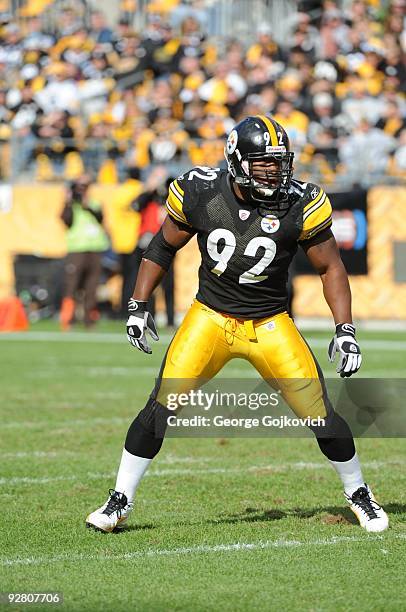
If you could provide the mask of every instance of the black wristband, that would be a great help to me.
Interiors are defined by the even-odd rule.
[[[349,335],[355,338],[356,329],[354,325],[349,323],[344,323],[336,325],[336,336],[338,337],[347,336]]]
[[[139,315],[143,316],[146,310],[147,306],[147,302],[145,301],[139,301],[132,298],[131,298],[128,303],[128,314],[137,315],[135,316]]]

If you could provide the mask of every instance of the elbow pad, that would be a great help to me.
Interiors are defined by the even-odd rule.
[[[143,258],[154,262],[161,266],[163,269],[168,270],[177,251],[176,247],[169,244],[164,238],[162,228],[153,238],[144,253]]]

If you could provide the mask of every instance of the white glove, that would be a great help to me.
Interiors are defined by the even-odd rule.
[[[344,323],[336,325],[336,333],[329,346],[328,351],[328,357],[330,362],[334,362],[337,351],[339,355],[339,359],[337,367],[337,373],[339,373],[341,377],[349,377],[360,369],[362,357],[359,345],[356,340],[355,335],[355,326],[348,323]]]
[[[146,331],[149,332],[153,340],[157,341],[159,340],[153,316],[146,310],[147,306],[147,301],[138,301],[132,298],[128,301],[128,312],[129,316],[127,322],[127,338],[131,345],[144,352],[150,354],[152,353],[146,337]]]

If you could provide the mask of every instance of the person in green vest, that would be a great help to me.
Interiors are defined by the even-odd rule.
[[[90,176],[83,175],[70,185],[61,218],[67,228],[66,238],[68,252],[65,263],[64,294],[60,314],[60,321],[61,329],[65,331],[70,329],[75,313],[77,289],[84,288],[84,320],[85,326],[90,327],[98,320],[98,312],[96,306],[96,293],[100,277],[102,253],[109,247],[109,239],[103,225],[103,214],[100,204],[91,200],[88,195],[90,183]]]

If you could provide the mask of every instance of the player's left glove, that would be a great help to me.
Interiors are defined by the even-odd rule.
[[[152,353],[146,337],[146,331],[148,331],[154,341],[159,340],[154,320],[151,314],[147,310],[147,301],[138,301],[132,298],[131,298],[128,303],[127,338],[131,345],[144,352],[150,354]]]
[[[339,355],[339,359],[337,367],[337,371],[341,377],[349,377],[356,372],[357,372],[361,365],[362,359],[360,348],[355,337],[355,326],[348,323],[345,323],[336,325],[336,333],[329,346],[328,351],[328,357],[330,362],[334,362],[337,351]]]

